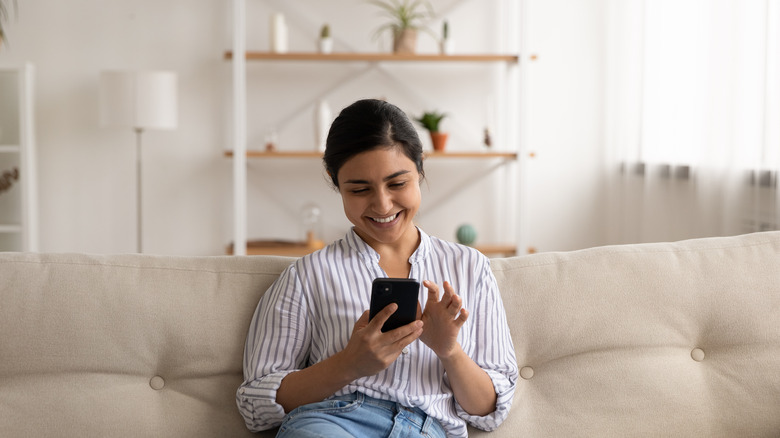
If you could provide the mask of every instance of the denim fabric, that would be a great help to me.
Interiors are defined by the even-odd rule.
[[[284,419],[276,438],[336,438],[340,437],[355,438],[385,437],[390,438],[416,438],[421,437],[446,438],[446,434],[438,422],[418,408],[408,408],[391,401],[372,398],[358,392],[348,395],[338,396],[328,400],[299,407],[290,412]]]

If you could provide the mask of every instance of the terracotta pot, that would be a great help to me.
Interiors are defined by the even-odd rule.
[[[430,134],[433,147],[434,151],[441,152],[445,150],[448,137],[448,133],[438,132],[431,132]]]
[[[402,30],[394,36],[393,51],[399,54],[414,54],[416,50],[417,30],[415,29],[406,28]]]

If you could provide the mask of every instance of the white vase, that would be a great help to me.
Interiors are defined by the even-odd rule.
[[[324,100],[320,100],[315,104],[314,114],[315,144],[316,150],[323,152],[325,151],[327,137],[331,122],[332,122],[332,112],[328,103]]]
[[[326,37],[324,38],[320,38],[318,41],[318,49],[320,53],[327,54],[332,53],[333,47],[333,39],[330,37]]]
[[[287,26],[285,20],[284,15],[280,13],[276,13],[271,17],[270,30],[271,51],[277,53],[288,53],[288,39]]]
[[[452,39],[445,39],[441,41],[440,42],[440,53],[443,55],[449,55],[453,54],[454,48],[454,43]]]

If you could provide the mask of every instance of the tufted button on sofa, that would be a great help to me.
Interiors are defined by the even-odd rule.
[[[739,236],[699,239],[680,242],[613,246],[491,260],[492,268],[502,292],[520,369],[512,411],[504,424],[493,434],[471,429],[473,437],[780,437],[780,231]],[[236,391],[242,380],[242,353],[249,322],[260,296],[293,259],[281,257],[171,257],[142,255],[36,254],[0,253],[0,434],[4,437],[52,436],[63,437],[211,437],[274,436],[274,431],[249,434],[235,404]]]

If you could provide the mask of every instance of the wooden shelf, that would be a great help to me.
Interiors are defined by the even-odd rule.
[[[0,235],[0,251],[38,252],[38,207],[36,183],[37,166],[34,160],[35,154],[35,147],[33,131],[34,119],[33,105],[34,99],[35,67],[31,64],[27,63],[21,66],[12,68],[0,67],[0,100],[3,104],[0,110],[1,127],[6,130],[5,135],[0,138],[0,177],[6,172],[13,172],[15,177],[10,188],[13,194],[0,190]]]
[[[249,158],[273,159],[278,158],[317,158],[321,159],[324,155],[320,152],[314,151],[275,151],[271,152],[267,151],[251,150],[247,150],[245,155]],[[233,157],[234,155],[233,150],[225,150],[223,154],[227,157]]]
[[[435,159],[444,158],[468,158],[485,159],[498,158],[512,160],[516,160],[518,156],[517,152],[506,152],[456,151],[454,152],[427,152],[424,154],[426,159],[431,158]],[[313,158],[322,159],[323,153],[316,151],[275,151],[271,152],[255,150],[248,150],[246,154],[248,158],[272,159],[281,158]],[[226,150],[223,154],[227,157],[233,157],[233,150]]]
[[[519,63],[519,55],[485,54],[467,54],[451,55],[429,54],[404,54],[382,53],[348,53],[350,52],[324,54],[315,52],[294,52],[282,53],[247,51],[246,60],[277,60],[300,61],[336,61],[359,62],[385,62],[389,61],[414,62],[493,62]],[[233,51],[226,51],[224,57],[228,60],[233,59]]]
[[[308,245],[304,242],[279,242],[267,241],[263,242],[255,241],[249,241],[247,248],[247,255],[273,255],[280,256],[301,257],[322,248],[322,246]],[[515,256],[517,253],[516,247],[512,245],[486,244],[473,247],[487,256],[495,256],[506,257]],[[233,255],[233,245],[231,244],[225,250],[228,255]]]
[[[301,257],[324,247],[323,241],[312,241],[310,242],[304,241],[295,242],[289,241],[261,240],[247,241],[246,255],[273,255],[280,256]],[[226,254],[231,255],[235,254],[232,242],[226,249]]]
[[[0,233],[18,233],[22,232],[23,229],[21,225],[15,224],[0,224]]]
[[[490,98],[496,126],[501,127],[499,138],[513,139],[512,143],[499,143],[500,148],[486,148],[478,140],[461,145],[468,150],[449,149],[444,152],[424,151],[425,162],[435,166],[456,167],[479,165],[481,174],[517,163],[521,158],[514,144],[516,131],[514,121],[518,119],[513,82],[519,79],[520,56],[519,43],[502,46],[487,44],[468,53],[441,54],[435,49],[413,54],[398,54],[376,48],[364,48],[364,52],[345,48],[333,53],[320,53],[314,48],[299,48],[286,53],[278,53],[252,45],[248,46],[243,12],[246,0],[234,0],[235,8],[233,31],[233,44],[222,51],[223,61],[232,64],[233,140],[222,153],[232,160],[235,201],[233,207],[233,239],[236,243],[235,252],[252,254],[272,253],[299,256],[312,251],[306,246],[281,248],[265,242],[260,245],[250,243],[247,236],[248,220],[247,173],[256,169],[246,167],[249,162],[260,167],[286,164],[291,166],[308,165],[324,158],[313,142],[289,144],[289,148],[267,152],[263,143],[247,144],[247,102],[254,93],[247,91],[247,75],[270,86],[281,84],[288,88],[295,85],[279,80],[277,74],[284,74],[285,66],[292,68],[310,66],[333,68],[361,67],[345,73],[344,77],[327,91],[310,96],[312,101],[331,94],[366,72],[378,70],[389,77],[375,78],[373,82],[386,85],[411,69],[431,80],[435,80],[436,75],[455,73],[460,75],[471,74],[470,68],[476,68],[487,77],[486,92],[479,95],[494,94],[503,98]],[[515,15],[520,12],[512,0],[499,0],[505,13],[498,17],[487,14],[474,17],[496,29],[496,36],[514,38],[514,32],[499,32],[516,24]],[[516,245],[476,245],[481,252],[495,256],[516,255]],[[495,176],[505,178],[507,186],[516,184],[514,168]],[[275,72],[255,71],[251,65],[283,68]],[[490,81],[494,67],[504,70],[500,76]],[[454,193],[471,184],[468,180],[453,187]],[[468,106],[467,93],[458,102]],[[509,231],[500,230],[497,234],[513,234]],[[472,124],[480,124],[480,120],[471,120]],[[496,240],[506,239],[497,235]],[[311,75],[313,81],[318,75]]]
[[[518,157],[518,152],[492,152],[484,151],[486,152],[476,151],[455,151],[453,152],[424,152],[425,158],[432,158],[436,159],[441,158],[473,158],[480,159],[499,158],[512,160],[516,160]]]
[[[485,255],[491,255],[507,257],[513,256],[517,255],[517,248],[513,245],[489,244],[482,245],[477,245],[473,247]]]

